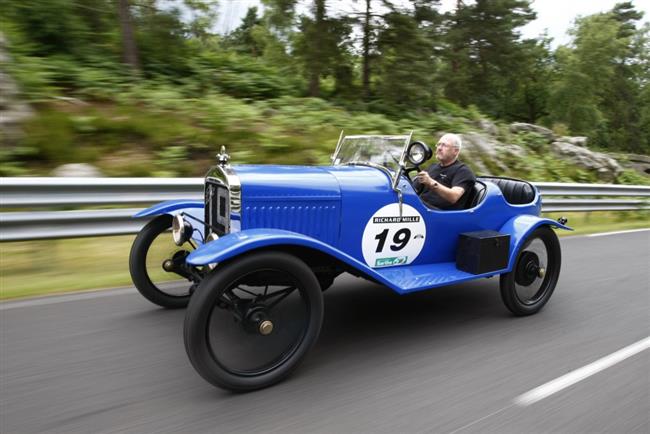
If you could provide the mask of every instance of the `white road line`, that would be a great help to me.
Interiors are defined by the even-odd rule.
[[[583,380],[630,357],[647,349],[650,348],[650,336],[639,341],[581,368],[580,368],[549,382],[515,398],[514,403],[519,406],[528,406]]]
[[[648,231],[650,231],[650,228],[642,228],[644,229],[639,229],[629,230],[619,231],[600,233],[591,234],[585,235],[588,237],[595,237],[613,235],[623,234],[630,233]]]

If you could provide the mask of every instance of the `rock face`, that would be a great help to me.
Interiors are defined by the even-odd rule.
[[[636,170],[638,172],[645,175],[650,175],[650,156],[646,155],[630,154],[625,154],[622,164],[625,167]]]
[[[570,137],[572,136],[557,137],[550,129],[537,125],[525,123],[514,123],[510,125],[510,131],[515,133],[522,132],[533,132],[542,136],[548,140],[550,144],[550,150],[558,156],[569,161],[579,167],[596,173],[599,180],[606,182],[612,182],[620,175],[623,169],[619,163],[614,159],[605,154],[597,152],[591,151],[587,148],[588,138],[580,136]],[[512,147],[518,148],[514,145],[510,145],[512,154]]]
[[[533,132],[541,135],[550,141],[554,140],[555,135],[550,129],[540,126],[532,124],[526,123],[512,123],[510,126],[510,131],[515,133],[522,132]]]
[[[481,119],[475,123],[482,130],[488,134],[493,137],[497,136],[499,132],[498,128],[492,121],[485,119]]]
[[[591,171],[595,171],[599,179],[606,182],[612,182],[621,174],[623,169],[617,161],[603,153],[594,152],[582,147],[565,142],[556,141],[551,144],[551,150],[557,155],[565,158],[572,163],[580,167]]]
[[[59,177],[101,177],[104,175],[97,168],[90,164],[84,163],[80,163],[76,164],[65,164],[60,166],[56,168],[52,171],[52,176]]]
[[[578,136],[562,136],[564,137],[560,137],[557,141],[567,143],[585,148],[587,147],[588,139],[588,137]]]
[[[511,154],[520,157],[526,155],[526,151],[521,147],[514,145],[504,144],[484,134],[472,133],[461,134],[463,144],[461,158],[471,162],[477,169],[480,174],[488,175],[493,174],[484,161],[489,158],[492,166],[496,167],[505,172],[509,169],[502,161],[501,155],[505,154]]]
[[[599,180],[603,182],[613,182],[622,172],[623,168],[616,160],[605,154],[592,151],[587,148],[588,137],[556,137],[551,130],[537,125],[522,123],[514,123],[510,125],[510,132],[534,132],[549,140],[548,149],[557,156],[581,168],[595,173]],[[475,132],[461,134],[463,141],[463,148],[460,159],[471,163],[478,173],[489,175],[496,169],[501,172],[508,173],[508,168],[504,162],[506,156],[511,156],[519,159],[527,157],[529,152],[527,148],[513,144],[505,144],[498,141],[495,137],[498,132],[497,127],[489,121],[482,123],[475,124],[484,131],[479,133]],[[650,174],[650,157],[632,159],[633,156],[628,156],[631,165],[638,170]]]

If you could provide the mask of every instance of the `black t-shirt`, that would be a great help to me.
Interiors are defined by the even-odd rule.
[[[477,179],[469,167],[457,160],[450,165],[443,167],[439,163],[430,166],[427,170],[432,179],[449,188],[458,186],[463,188],[465,192],[461,198],[454,204],[451,204],[440,196],[434,191],[429,190],[425,188],[420,197],[426,203],[436,208],[443,209],[463,209],[470,190]]]

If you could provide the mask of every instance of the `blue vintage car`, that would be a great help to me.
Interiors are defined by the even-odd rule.
[[[149,301],[168,308],[188,306],[184,327],[185,348],[194,367],[211,384],[240,392],[266,387],[288,376],[318,339],[323,317],[323,291],[329,287],[337,275],[347,272],[384,285],[401,295],[499,274],[501,295],[506,307],[516,315],[534,314],[547,303],[559,279],[561,256],[559,241],[552,228],[569,229],[564,222],[540,217],[541,199],[538,190],[528,182],[506,178],[480,177],[470,192],[465,209],[453,211],[432,210],[418,196],[409,174],[431,157],[431,149],[422,142],[411,142],[411,136],[340,136],[330,166],[230,165],[223,148],[218,163],[205,176],[205,201],[166,201],[138,213],[135,217],[154,217],[136,237],[130,256],[130,270],[135,286]],[[157,247],[167,242],[172,247]]]

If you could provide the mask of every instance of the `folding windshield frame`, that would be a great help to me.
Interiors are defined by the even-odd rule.
[[[336,162],[340,152],[343,143],[345,139],[375,138],[376,139],[389,138],[394,140],[398,138],[404,138],[405,142],[398,162],[398,169],[393,173],[387,167],[368,161],[351,161],[343,164],[352,164],[365,165],[381,169],[388,174],[392,182],[392,186],[394,190],[396,189],[399,177],[405,167],[405,159],[407,150],[412,138],[413,132],[412,130],[408,135],[355,135],[345,136],[342,130],[334,152],[331,158],[332,165],[338,165]]]

